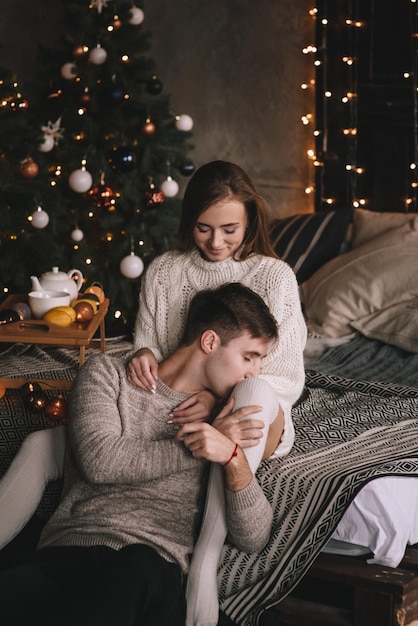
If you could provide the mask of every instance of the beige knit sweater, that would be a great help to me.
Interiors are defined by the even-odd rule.
[[[66,460],[62,501],[43,531],[39,546],[80,546],[103,545],[118,549],[131,543],[142,543],[155,548],[167,560],[175,562],[186,572],[201,516],[207,463],[194,459],[183,445],[175,441],[173,428],[167,424],[169,411],[189,396],[171,390],[159,379],[156,394],[151,394],[129,384],[127,380],[124,361],[105,355],[97,354],[90,357],[79,372],[71,397],[70,441],[73,452]],[[236,493],[226,491],[227,513],[236,534],[229,539],[249,552],[260,549],[269,537],[272,517],[271,508],[257,481],[253,479],[248,487]]]
[[[145,272],[139,297],[139,308],[135,326],[134,349],[146,347],[152,350],[158,361],[166,357],[176,348],[181,337],[191,299],[199,290],[212,288],[231,282],[240,282],[250,288],[263,298],[279,324],[279,340],[262,364],[261,377],[267,380],[278,393],[279,401],[285,414],[285,432],[276,454],[282,456],[290,451],[294,440],[294,431],[289,410],[299,397],[304,384],[303,350],[305,346],[307,332],[301,309],[297,282],[293,270],[283,261],[265,256],[255,255],[242,262],[229,258],[220,262],[209,262],[202,258],[197,249],[189,254],[182,254],[176,251],[167,252],[154,260]]]

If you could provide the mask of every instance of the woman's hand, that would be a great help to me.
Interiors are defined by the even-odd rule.
[[[216,403],[217,399],[214,394],[207,390],[204,390],[192,396],[180,404],[172,411],[170,416],[171,418],[170,422],[174,425],[180,425],[185,423],[189,423],[197,421],[203,421],[209,418]]]
[[[127,365],[127,377],[130,383],[145,390],[155,392],[156,382],[158,375],[158,363],[152,351],[147,348],[143,348],[138,350]]]

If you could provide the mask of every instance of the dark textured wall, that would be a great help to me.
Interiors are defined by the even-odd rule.
[[[301,116],[313,108],[306,94],[299,86],[312,75],[312,58],[302,54],[302,48],[313,41],[313,22],[307,13],[312,4],[304,0],[209,0],[158,0],[141,2],[137,1],[145,12],[144,26],[153,33],[152,54],[157,64],[158,74],[171,98],[174,114],[188,113],[194,118],[193,158],[197,166],[213,159],[221,158],[239,163],[250,175],[271,204],[274,214],[281,215],[312,209],[310,198],[303,191],[310,181],[306,153],[310,132],[301,123]],[[0,24],[0,65],[16,72],[21,82],[31,77],[36,70],[36,46],[40,42],[50,45],[59,34],[60,7],[64,6],[65,0],[43,0],[35,3],[31,0],[3,0]]]

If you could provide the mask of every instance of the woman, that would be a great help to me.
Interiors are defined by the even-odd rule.
[[[195,292],[230,282],[242,282],[262,297],[279,324],[279,340],[264,360],[259,379],[245,380],[235,390],[235,408],[245,405],[260,405],[264,411],[256,417],[264,417],[266,427],[261,443],[245,450],[253,472],[263,457],[287,455],[293,445],[294,432],[290,409],[301,393],[304,382],[303,351],[306,340],[306,328],[302,314],[295,275],[289,266],[279,259],[272,248],[269,237],[269,206],[257,192],[251,180],[239,166],[225,161],[214,161],[199,168],[189,182],[184,196],[177,249],[163,254],[151,263],[143,277],[134,336],[134,354],[127,367],[129,381],[152,391],[158,374],[158,362],[175,349],[181,337],[189,304]],[[217,623],[218,608],[217,601],[216,569],[225,534],[223,503],[219,500],[221,473],[212,470],[203,524],[193,557],[188,583],[188,625]],[[41,496],[44,484],[61,470],[64,446],[62,434],[53,429],[31,435],[32,456],[40,456],[34,450],[35,445],[40,446],[48,473],[31,473],[29,489]],[[207,391],[173,409],[171,420],[174,425],[208,418],[218,400]],[[22,460],[19,452],[14,463],[20,475],[15,478],[8,473],[5,478],[11,483],[18,482],[22,490]],[[28,520],[33,509],[16,513]],[[51,464],[51,448],[55,449],[55,462]],[[5,494],[0,481],[0,503]],[[55,436],[58,440],[56,448],[51,441]],[[19,503],[26,498],[21,490]]]
[[[128,367],[128,377],[132,383],[152,391],[158,371],[158,362],[174,349],[180,340],[190,300],[197,291],[229,282],[240,282],[252,289],[262,297],[278,321],[280,332],[279,341],[263,363],[262,375],[278,393],[285,423],[284,431],[278,446],[281,427],[276,425],[276,440],[268,453],[284,456],[292,447],[294,435],[290,414],[291,407],[300,395],[304,383],[303,350],[306,339],[306,329],[301,310],[296,280],[293,271],[277,257],[271,245],[269,235],[269,206],[257,192],[248,176],[239,166],[225,161],[214,161],[203,166],[194,174],[185,192],[178,236],[178,249],[162,255],[153,261],[145,274],[139,299],[139,311],[135,325],[134,344],[135,353]],[[198,394],[193,400],[173,411],[173,424],[209,417],[216,400],[207,394]]]

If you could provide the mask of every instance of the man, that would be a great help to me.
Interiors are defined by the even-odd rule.
[[[229,538],[237,546],[250,552],[262,550],[269,537],[272,519],[271,508],[251,470],[242,449],[256,445],[264,423],[254,418],[241,420],[257,411],[257,407],[245,407],[233,413],[233,401],[229,400],[214,422],[186,424],[174,432],[169,415],[172,409],[192,394],[207,388],[221,399],[227,399],[238,381],[258,375],[261,360],[277,336],[277,324],[263,301],[252,291],[236,283],[196,294],[191,304],[184,336],[177,350],[159,365],[159,378],[154,395],[128,383],[124,361],[100,354],[90,357],[78,374],[71,398],[69,427],[71,444],[66,463],[61,503],[43,531],[37,550],[0,573],[1,613],[3,626],[25,626],[36,622],[45,626],[157,626],[184,624],[184,579],[202,511],[207,461],[223,466]]]

